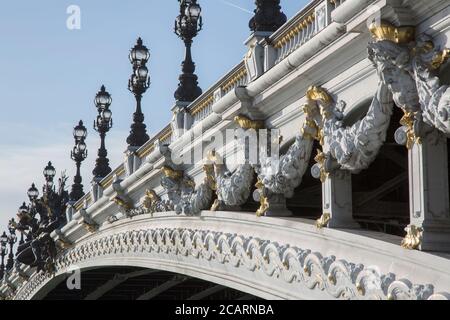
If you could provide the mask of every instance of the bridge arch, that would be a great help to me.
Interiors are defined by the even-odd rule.
[[[54,275],[42,273],[34,274],[16,290],[15,299],[39,299],[56,285],[74,265],[83,270],[108,266],[128,266],[168,271],[209,281],[265,299],[328,299],[337,298],[360,299],[411,299],[448,297],[442,290],[450,283],[449,264],[446,259],[423,252],[405,251],[397,245],[399,237],[358,230],[353,231],[325,229],[318,232],[312,222],[293,218],[256,217],[252,214],[204,211],[200,217],[178,216],[171,212],[125,218],[111,224],[106,223],[96,232],[85,236],[58,256]],[[429,270],[430,260],[437,268],[431,277]],[[306,244],[304,249],[291,244]],[[413,275],[414,279],[408,280]]]

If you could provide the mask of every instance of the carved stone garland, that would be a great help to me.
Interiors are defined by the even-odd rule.
[[[220,155],[215,150],[211,150],[208,155],[208,159],[214,166],[217,199],[214,202],[211,208],[212,211],[223,210],[236,210],[248,200],[251,190],[254,177],[254,167],[246,159],[244,164],[239,164],[233,173],[229,171]],[[244,130],[258,130],[264,128],[264,124],[263,121],[257,120],[252,120],[246,116],[242,115],[238,115],[233,119],[239,127]]]
[[[367,114],[353,125],[345,127],[342,122],[343,118],[343,113],[346,104],[342,101],[334,102],[333,98],[323,88],[315,86],[311,87],[307,92],[309,106],[308,111],[310,117],[314,119],[316,126],[320,128],[319,141],[323,147],[323,151],[318,153],[317,160],[319,162],[322,180],[324,177],[324,172],[329,173],[337,169],[347,170],[355,174],[367,168],[375,159],[386,138],[386,134],[389,124],[392,111],[392,96],[386,85],[380,83]]]
[[[319,131],[314,123],[305,110],[306,106],[304,108],[306,118],[302,130],[302,134],[297,135],[294,142],[289,148],[287,152],[278,159],[274,159],[260,152],[260,165],[255,168],[258,175],[258,182],[256,185],[257,189],[254,194],[255,201],[260,201],[260,207],[257,212],[258,216],[266,215],[269,216],[287,216],[292,214],[286,209],[286,198],[291,198],[294,193],[294,189],[300,185],[303,176],[308,166],[313,144],[313,139],[317,136]]]

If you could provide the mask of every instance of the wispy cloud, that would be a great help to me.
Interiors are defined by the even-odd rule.
[[[247,9],[237,5],[231,2],[225,0],[221,0],[219,1],[226,5],[233,7],[247,13],[252,14],[253,14],[253,12]]]

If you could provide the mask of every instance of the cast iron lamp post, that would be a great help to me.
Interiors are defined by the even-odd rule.
[[[185,59],[182,65],[182,73],[179,77],[179,82],[178,87],[174,95],[177,101],[186,102],[191,102],[193,101],[202,94],[202,90],[198,85],[198,77],[194,74],[195,70],[195,65],[192,59],[191,48],[193,40],[202,29],[201,7],[197,2],[197,0],[178,0],[180,3],[180,14],[175,21],[175,32],[184,42],[186,49]]]
[[[0,238],[0,253],[1,257],[0,272],[0,280],[3,279],[5,270],[5,266],[4,261],[5,257],[8,253],[7,245],[8,243],[8,237],[5,231],[2,235]]]
[[[100,91],[97,94],[94,102],[98,112],[97,118],[94,122],[94,129],[99,133],[101,141],[100,147],[98,151],[98,157],[96,160],[96,164],[94,169],[93,174],[96,179],[101,179],[108,175],[112,170],[109,166],[109,160],[107,157],[107,151],[105,147],[105,140],[106,134],[112,127],[112,113],[109,108],[112,102],[112,99],[109,93],[106,91],[105,86],[102,86]]]
[[[81,163],[86,159],[87,155],[87,148],[85,143],[85,139],[87,136],[87,130],[83,123],[81,119],[78,125],[74,127],[73,135],[75,141],[75,145],[71,153],[71,158],[76,164],[76,173],[70,194],[69,195],[69,200],[75,202],[81,198],[84,194],[82,182],[82,178],[80,172]]]
[[[255,0],[256,8],[254,11],[255,15],[249,22],[249,26],[252,31],[258,32],[273,32],[280,28],[287,20],[286,16],[281,10],[280,4],[280,0]]]
[[[19,214],[23,215],[27,213],[28,213],[29,209],[25,202],[23,202],[23,203],[19,208]],[[21,238],[20,236],[19,246],[23,244],[24,244],[24,232],[20,232]]]
[[[149,87],[150,84],[148,68],[146,66],[150,56],[148,49],[144,46],[141,38],[138,38],[137,43],[131,50],[129,55],[129,59],[133,67],[133,72],[129,80],[128,87],[130,91],[134,94],[136,101],[136,109],[133,115],[133,123],[131,126],[131,130],[127,140],[129,147],[134,148],[141,147],[144,143],[148,141],[149,137],[146,131],[146,126],[144,123],[144,115],[142,112],[141,104],[142,96]]]
[[[8,242],[10,247],[9,250],[8,260],[6,266],[6,270],[11,270],[14,264],[14,258],[13,247],[14,245],[17,241],[17,237],[15,233],[14,220],[15,219],[11,219],[9,222],[8,227],[9,231]]]

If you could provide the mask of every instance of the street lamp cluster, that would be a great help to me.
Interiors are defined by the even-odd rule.
[[[100,137],[101,144],[98,150],[98,155],[93,173],[95,179],[100,180],[106,176],[112,171],[109,165],[109,160],[107,157],[107,150],[105,146],[105,142],[106,134],[112,127],[113,123],[112,118],[112,113],[109,108],[112,102],[111,96],[106,90],[105,86],[103,84],[101,88],[97,94],[94,101],[98,114],[96,119],[94,122],[94,130],[98,132]]]
[[[0,237],[0,280],[4,277],[5,273],[13,268],[15,260],[26,265],[37,267],[38,270],[51,271],[53,267],[53,262],[57,252],[56,245],[50,234],[66,224],[66,209],[84,196],[81,173],[81,164],[87,157],[88,153],[86,144],[87,130],[81,119],[73,130],[74,145],[70,153],[71,159],[75,162],[76,171],[70,193],[65,190],[66,178],[64,172],[58,180],[58,188],[55,187],[56,170],[50,161],[44,169],[43,174],[45,181],[42,191],[42,197],[34,182],[27,192],[29,203],[23,203],[20,207],[17,214],[17,220],[11,219],[8,225],[8,234],[5,230]],[[179,83],[174,95],[177,102],[186,105],[196,99],[203,93],[198,84],[198,78],[195,74],[195,65],[192,59],[191,47],[193,40],[203,28],[200,4],[195,0],[179,0],[180,11],[175,21],[175,33],[185,44],[185,58],[182,64],[182,73],[179,77]],[[129,136],[127,138],[128,150],[132,152],[146,143],[149,139],[144,122],[144,117],[141,104],[142,97],[150,85],[150,78],[147,66],[150,56],[149,50],[143,43],[142,39],[138,38],[136,45],[130,50],[129,59],[132,66],[132,73],[128,83],[128,88],[134,95],[136,102],[136,106]],[[108,175],[112,171],[109,165],[108,153],[105,144],[106,135],[113,126],[111,106],[112,102],[111,96],[106,90],[105,86],[101,86],[100,90],[95,97],[94,102],[97,112],[93,127],[100,137],[100,144],[93,174],[93,180],[97,183]],[[256,0],[255,16],[249,21],[250,29],[255,32],[267,32],[274,31],[286,21],[286,16],[280,11],[279,0]],[[20,232],[20,239],[14,256],[14,246],[18,240],[16,231]],[[9,257],[5,265],[5,256]]]
[[[195,65],[192,59],[191,47],[193,40],[202,29],[203,26],[201,14],[201,8],[197,1],[198,0],[179,0],[180,4],[180,13],[175,21],[175,34],[185,43],[185,59],[182,64],[182,73],[179,77],[179,84],[174,96],[177,101],[184,102],[192,102],[202,94],[202,90],[198,85],[198,78],[195,74]]]
[[[76,164],[76,173],[70,194],[69,195],[69,200],[75,202],[81,198],[84,194],[81,175],[80,170],[81,164],[87,157],[87,147],[85,143],[85,140],[87,136],[87,130],[83,123],[81,119],[78,125],[74,129],[73,134],[75,142],[75,146],[71,152],[71,158]]]
[[[146,142],[148,141],[149,137],[146,131],[146,126],[144,123],[144,116],[142,112],[141,105],[142,96],[149,87],[150,83],[149,71],[146,65],[150,57],[149,50],[144,46],[141,38],[139,38],[136,45],[130,50],[129,59],[133,68],[133,72],[129,80],[128,89],[134,94],[136,101],[136,110],[133,116],[133,123],[131,126],[131,132],[127,139],[127,143],[131,149],[140,147]]]

